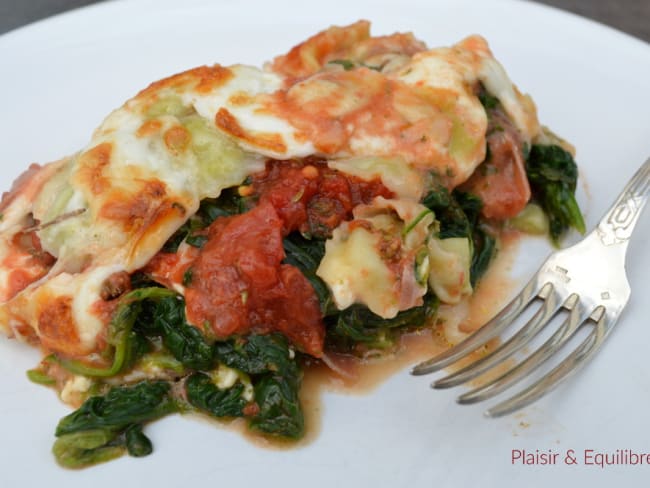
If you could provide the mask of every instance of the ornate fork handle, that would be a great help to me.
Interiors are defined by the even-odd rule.
[[[631,236],[640,215],[648,199],[650,192],[650,157],[638,170],[626,186],[614,204],[607,212],[598,225],[596,231],[602,243],[607,246],[618,244],[627,244]]]

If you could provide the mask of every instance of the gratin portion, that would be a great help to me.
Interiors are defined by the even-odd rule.
[[[79,408],[58,422],[53,454],[61,465],[78,469],[123,455],[144,456],[153,451],[142,425],[173,412],[195,411],[217,418],[243,418],[251,430],[276,438],[299,440],[306,428],[299,394],[303,371],[315,365],[347,378],[349,368],[398,350],[405,333],[424,330],[443,347],[467,335],[463,322],[481,295],[472,295],[497,249],[500,235],[513,227],[549,234],[556,241],[570,227],[585,231],[575,194],[577,171],[570,147],[539,124],[532,101],[514,86],[482,37],[471,36],[450,47],[430,49],[410,33],[371,37],[367,21],[322,31],[261,68],[243,65],[198,67],[155,82],[108,116],[80,152],[44,166],[32,165],[0,200],[0,331],[40,346],[45,356],[28,374],[30,380],[54,387],[64,402]]]

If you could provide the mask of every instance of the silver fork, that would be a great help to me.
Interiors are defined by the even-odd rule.
[[[447,367],[465,357],[499,335],[534,301],[540,300],[542,303],[525,325],[496,349],[470,364],[432,383],[432,388],[447,388],[466,383],[505,361],[524,346],[551,321],[562,308],[568,310],[568,315],[557,330],[533,353],[498,377],[459,396],[457,400],[459,404],[473,404],[493,397],[526,377],[556,353],[586,323],[593,322],[593,329],[582,342],[555,367],[532,384],[510,398],[487,410],[485,416],[497,417],[509,414],[532,403],[550,391],[588,362],[600,348],[612,330],[629,299],[630,289],[625,272],[625,257],[629,240],[650,193],[650,158],[635,174],[595,229],[583,240],[571,247],[552,253],[520,293],[500,312],[475,333],[460,343],[437,356],[414,367],[411,374],[424,375]]]

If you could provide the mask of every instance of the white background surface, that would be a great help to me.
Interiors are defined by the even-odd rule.
[[[104,3],[0,36],[2,110],[0,114],[0,186],[5,189],[28,163],[50,161],[80,149],[106,114],[153,80],[190,67],[213,62],[259,64],[330,24],[345,24],[364,17],[372,21],[375,35],[409,30],[432,46],[452,43],[471,33],[482,33],[517,85],[536,99],[541,120],[577,146],[579,163],[589,191],[579,193],[591,228],[632,173],[650,153],[650,47],[644,43],[598,25],[533,4],[500,0],[477,2],[409,0],[328,1],[315,5],[285,1],[208,1],[134,0]],[[562,486],[578,483],[593,486],[643,486],[650,475],[650,466],[523,466],[510,464],[513,448],[557,452],[591,449],[612,453],[621,448],[650,453],[650,368],[647,361],[650,338],[648,287],[650,224],[646,211],[628,254],[628,272],[634,296],[617,329],[591,365],[547,398],[514,417],[488,421],[481,416],[482,407],[459,407],[452,401],[456,392],[432,392],[428,387],[431,377],[412,378],[403,370],[368,396],[325,395],[321,435],[311,444],[298,450],[278,451],[259,449],[237,434],[189,418],[169,417],[146,428],[156,452],[144,459],[125,458],[78,473],[57,467],[50,453],[55,425],[69,411],[50,390],[29,383],[24,373],[40,360],[37,351],[0,337],[0,430],[1,434],[0,485],[5,486],[192,486],[373,486],[377,487]],[[541,261],[540,246],[535,246],[524,266]]]

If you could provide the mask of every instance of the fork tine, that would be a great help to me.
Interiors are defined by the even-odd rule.
[[[578,347],[550,372],[533,384],[514,396],[485,411],[486,416],[494,418],[506,415],[522,408],[534,402],[552,390],[582,367],[591,359],[604,343],[607,333],[616,323],[618,317],[609,318],[605,312],[605,308],[599,305],[593,315],[599,312],[602,316],[595,325],[594,329]]]
[[[522,379],[544,362],[566,343],[589,316],[584,307],[579,301],[577,295],[573,294],[562,305],[571,309],[569,315],[555,333],[541,346],[523,361],[499,377],[458,397],[457,402],[461,404],[473,404],[491,398]]]
[[[510,356],[530,341],[537,333],[543,329],[557,312],[560,307],[556,293],[549,291],[543,304],[531,319],[507,341],[487,355],[477,360],[463,368],[451,374],[436,381],[432,385],[433,388],[440,389],[448,388],[456,386],[475,378]]]
[[[545,291],[551,285],[547,283],[540,291],[536,274],[521,292],[493,318],[477,331],[461,342],[440,354],[415,366],[410,373],[414,375],[424,375],[444,368],[480,347],[485,343],[496,336],[514,320],[528,305],[535,296]]]

